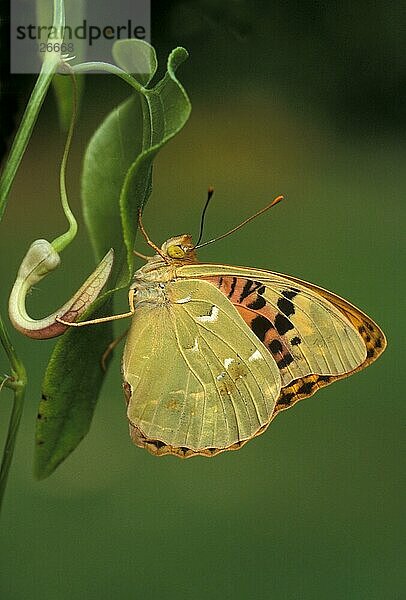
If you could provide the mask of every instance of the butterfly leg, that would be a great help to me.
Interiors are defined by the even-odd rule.
[[[71,322],[65,321],[56,316],[55,320],[60,323],[72,327],[80,327],[93,324],[97,324],[125,318],[133,316],[135,311],[134,302],[134,290],[130,289],[129,294],[129,301],[130,311],[121,314],[98,318],[85,321],[77,322]]]
[[[107,370],[107,360],[110,355],[112,352],[121,341],[126,337],[129,330],[129,328],[127,328],[124,332],[110,343],[107,347],[102,356],[100,361],[101,367],[104,372]]]
[[[135,250],[133,250],[133,254],[138,257],[146,261],[150,258],[150,257],[139,252]]]

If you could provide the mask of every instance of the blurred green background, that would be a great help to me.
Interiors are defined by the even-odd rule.
[[[12,338],[30,373],[27,401],[1,522],[0,592],[2,600],[153,599],[265,598],[280,599],[396,599],[405,598],[404,530],[400,513],[405,504],[401,433],[406,412],[401,377],[405,358],[400,297],[405,292],[401,249],[406,185],[404,92],[406,53],[402,40],[401,3],[353,3],[173,1],[153,4],[153,41],[162,60],[172,47],[183,44],[192,54],[178,74],[192,98],[193,113],[183,132],[162,151],[155,165],[154,190],[145,212],[145,224],[156,243],[183,231],[196,234],[208,184],[215,187],[216,195],[207,219],[207,237],[222,233],[283,192],[288,200],[238,233],[200,251],[202,260],[254,266],[289,273],[335,291],[372,315],[387,333],[389,346],[382,358],[368,370],[328,387],[280,416],[265,433],[238,452],[183,461],[173,457],[158,459],[130,444],[120,377],[120,351],[116,352],[87,438],[50,479],[37,483],[32,476],[33,436],[42,375],[54,342],[29,341],[12,331]],[[34,238],[52,239],[65,228],[58,198],[58,166],[65,137],[58,131],[55,102],[50,94],[18,174],[1,228],[2,315],[20,260]],[[85,95],[69,165],[68,184],[75,213],[80,215],[79,180],[84,147],[99,122],[127,92],[123,84],[101,75],[87,78]],[[30,313],[42,316],[67,299],[94,266],[82,222],[78,238],[64,253],[62,268],[31,294]],[[0,402],[0,440],[4,439],[12,395],[4,390]],[[125,294],[117,300],[117,310],[126,309]],[[8,370],[3,356],[1,370]]]

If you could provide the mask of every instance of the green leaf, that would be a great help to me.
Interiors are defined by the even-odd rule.
[[[188,57],[187,51],[181,46],[172,51],[168,58],[167,71],[161,81],[154,87],[150,89],[145,89],[144,96],[148,107],[144,114],[144,136],[143,151],[136,159],[129,169],[120,196],[120,203],[124,240],[127,250],[128,278],[127,283],[132,278],[134,258],[133,251],[137,229],[135,225],[138,221],[138,207],[143,208],[151,192],[152,186],[152,166],[155,156],[166,143],[180,131],[188,119],[191,111],[191,105],[185,90],[176,78],[175,74],[177,69]],[[148,119],[146,115],[152,115],[152,119]],[[134,197],[140,201],[134,202]]]
[[[42,386],[43,392],[38,411],[35,440],[34,469],[35,476],[39,479],[43,479],[50,475],[65,458],[73,451],[89,430],[94,409],[103,379],[101,359],[112,337],[112,323],[104,323],[96,327],[72,328],[57,342],[47,368]],[[85,318],[95,318],[104,314],[111,314],[112,304],[111,298],[104,297],[97,300],[92,309],[85,314]],[[77,360],[80,355],[84,360]]]
[[[82,180],[82,196],[85,221],[97,260],[101,259],[110,247],[114,248],[117,257],[113,272],[120,288],[129,284],[133,269],[133,255],[139,207],[143,207],[151,193],[152,163],[156,154],[184,125],[190,114],[191,106],[185,91],[175,76],[176,69],[189,56],[184,48],[177,48],[169,55],[166,75],[156,86],[150,89],[143,88],[111,112],[92,138],[86,152]],[[127,254],[127,264],[123,263]]]
[[[82,177],[82,193],[85,222],[98,261],[111,246],[116,252],[111,286],[116,286],[96,302],[97,313],[91,308],[83,318],[93,318],[102,314],[111,314],[110,300],[115,289],[127,286],[132,276],[134,247],[138,208],[144,206],[151,192],[153,159],[159,150],[182,128],[189,116],[191,108],[187,95],[175,76],[176,69],[188,55],[184,48],[177,48],[169,55],[167,70],[162,80],[152,89],[142,88],[109,114],[91,139],[86,152]],[[35,471],[38,478],[47,477],[74,449],[88,431],[104,375],[100,367],[100,360],[112,337],[110,326],[103,324],[69,331],[59,340],[51,357],[43,384],[43,393],[46,399],[41,402],[36,437]]]
[[[84,219],[97,261],[101,260],[108,248],[115,248],[115,261],[113,269],[114,280],[124,279],[123,283],[127,281],[127,266],[125,262],[126,251],[123,238],[119,201],[122,187],[128,171],[133,163],[135,158],[142,153],[143,114],[140,96],[135,94],[113,110],[107,117],[91,139],[86,151],[82,175],[82,192]],[[132,198],[135,202],[140,203],[139,198]],[[124,276],[119,276],[124,266]]]
[[[157,62],[155,49],[146,42],[142,40],[130,39],[116,41],[113,46],[112,51],[113,58],[117,65],[127,72],[132,74],[142,85],[146,86],[152,79],[157,69]]]

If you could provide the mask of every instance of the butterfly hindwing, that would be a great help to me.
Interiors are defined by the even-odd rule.
[[[161,305],[145,303],[136,309],[124,354],[123,366],[126,394],[129,401],[128,413],[133,441],[157,453],[210,454],[239,444],[253,437],[270,421],[281,387],[280,373],[272,357],[232,304],[220,290],[208,282],[193,278],[168,283],[166,287],[167,301]]]

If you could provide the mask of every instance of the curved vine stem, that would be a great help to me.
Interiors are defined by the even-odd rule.
[[[69,227],[68,231],[58,237],[52,242],[52,246],[56,252],[60,253],[74,238],[77,232],[77,222],[70,208],[67,195],[66,186],[66,167],[69,154],[72,143],[77,114],[77,84],[75,75],[68,64],[64,62],[63,67],[69,74],[71,78],[73,94],[72,99],[72,110],[69,128],[65,143],[63,155],[60,168],[60,178],[59,178],[61,202],[64,213],[68,221]]]

